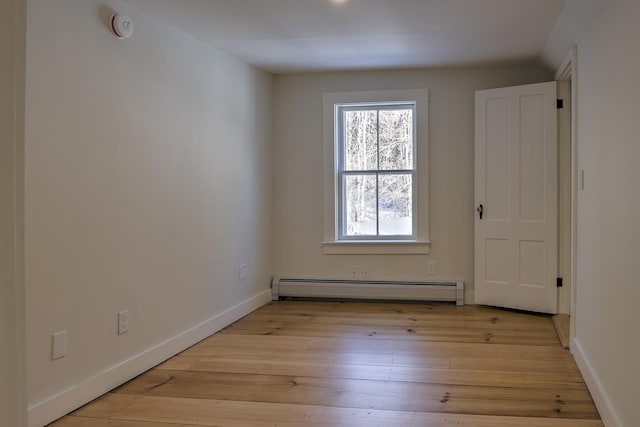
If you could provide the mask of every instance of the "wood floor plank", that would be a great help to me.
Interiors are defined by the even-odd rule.
[[[570,356],[557,345],[551,346],[504,345],[497,344],[491,345],[481,345],[469,343],[441,342],[434,344],[430,342],[389,340],[366,338],[351,338],[347,340],[341,338],[313,337],[252,336],[223,334],[218,333],[182,353],[184,355],[220,354],[227,350],[239,349],[260,352],[264,350],[271,351],[280,351],[333,352],[402,354],[424,356],[437,355],[443,357],[449,357],[472,354],[479,357],[488,357],[500,359],[535,360],[571,360]]]
[[[273,426],[288,427],[300,426],[389,427],[562,427],[603,427],[601,421],[554,418],[514,417],[406,412],[351,408],[326,407],[315,405],[257,403],[252,402],[221,400],[209,400],[182,398],[146,397],[134,405],[128,407],[112,418],[118,420],[133,420],[155,422],[186,422],[193,425],[208,426],[244,427],[248,426],[261,427]],[[99,411],[87,410],[86,413],[97,417],[101,415]],[[112,395],[110,399],[119,399],[119,395]]]
[[[596,408],[573,359],[560,345],[550,317],[474,306],[457,307],[449,304],[405,304],[283,301],[271,303],[56,423],[55,427],[101,427],[282,426],[361,426],[574,427],[602,427]]]
[[[262,353],[246,352],[236,349],[227,349],[213,355],[208,352],[202,354],[198,357],[192,357],[196,353],[190,353],[190,356],[178,356],[182,357],[189,357],[191,361],[206,358],[212,360],[242,360],[247,361],[292,360],[298,362],[317,364],[345,364],[358,365],[385,366],[393,368],[404,367],[488,371],[492,371],[497,375],[501,372],[519,373],[534,372],[551,375],[560,375],[564,374],[579,376],[579,372],[574,362],[570,360],[542,360],[492,359],[480,356],[476,357],[426,356],[399,354],[353,353],[345,352],[338,354],[327,352],[320,352],[316,353],[304,352],[266,351]]]
[[[492,328],[478,328],[442,329],[435,327],[426,328],[420,325],[408,326],[339,324],[327,324],[317,323],[311,324],[296,322],[273,322],[265,323],[260,321],[246,320],[237,323],[220,332],[220,334],[249,335],[302,336],[334,337],[355,338],[375,337],[380,339],[395,340],[413,340],[447,342],[489,343],[539,345],[559,345],[559,341],[553,329],[545,330],[535,330],[513,329],[509,330]]]
[[[109,393],[93,401],[74,412],[70,415],[78,415],[88,408],[92,408],[100,411],[101,416],[108,418],[120,412],[143,398],[143,396],[127,395],[117,399],[110,398],[111,394]]]
[[[69,416],[61,420],[50,425],[52,427],[196,427],[196,424],[186,424],[166,423],[157,421],[135,421],[100,418],[90,418],[73,416]]]
[[[460,329],[464,328],[481,329],[541,330],[550,331],[553,326],[549,323],[546,317],[533,316],[524,319],[520,318],[505,319],[499,315],[489,313],[473,316],[454,316],[443,314],[397,314],[382,317],[374,313],[355,314],[341,313],[319,314],[312,315],[305,313],[257,313],[251,316],[251,320],[265,323],[280,322],[340,324],[376,325],[412,327],[410,326],[436,327],[442,329]],[[244,321],[240,319],[239,323]]]
[[[371,343],[351,346],[340,344],[335,341],[312,344],[305,343],[302,349],[284,339],[277,341],[283,347],[274,349],[259,349],[260,342],[255,342],[249,336],[232,343],[228,340],[223,340],[217,345],[210,343],[200,345],[184,352],[179,358],[189,357],[191,363],[198,358],[272,361],[287,358],[298,362],[315,363],[372,365],[398,367],[447,368],[515,372],[538,372],[542,373],[579,375],[576,365],[570,355],[559,347],[496,346],[485,345],[475,349],[469,346],[431,346],[420,343],[411,346],[401,345],[396,348]],[[551,351],[534,351],[539,348]]]
[[[188,369],[181,369],[192,371],[301,376],[391,381],[405,381],[412,382],[499,387],[525,387],[550,388],[555,387],[586,390],[586,385],[579,374],[560,374],[552,376],[537,372],[502,372],[498,375],[491,371],[421,368],[415,367],[346,364],[308,363],[300,362],[291,358],[284,358],[279,361],[249,360],[233,359],[203,359],[192,359]],[[158,369],[170,369],[167,365]],[[178,368],[173,370],[182,370]]]
[[[219,399],[242,400],[270,403],[285,403],[294,402],[298,404],[403,411],[436,412],[513,416],[529,415],[542,417],[549,416],[592,419],[598,416],[587,390],[555,388],[551,389],[495,387],[386,381],[360,380],[337,378],[298,376],[179,371],[151,371],[117,390],[119,393],[169,397],[189,397],[205,399]]]
[[[257,313],[262,315],[273,314],[299,314],[305,316],[319,315],[324,316],[372,316],[380,318],[398,315],[410,315],[414,316],[425,315],[436,320],[439,316],[450,319],[454,318],[463,319],[478,319],[486,317],[508,320],[518,320],[527,319],[534,323],[547,321],[551,316],[517,312],[519,311],[498,309],[484,306],[456,306],[452,304],[428,303],[407,303],[391,304],[383,302],[369,302],[365,303],[357,302],[292,301],[274,301],[261,308]]]
[[[455,316],[471,316],[487,314],[517,318],[525,314],[530,314],[535,317],[548,318],[550,315],[523,312],[515,310],[503,309],[477,305],[457,306],[453,303],[406,302],[394,303],[369,301],[365,303],[350,301],[292,301],[283,300],[279,301],[273,301],[260,308],[259,314],[276,314],[297,313],[311,316],[317,313],[321,313],[325,315],[338,315],[342,313],[349,313],[353,315],[372,314],[380,316],[392,316],[398,314],[421,314]]]

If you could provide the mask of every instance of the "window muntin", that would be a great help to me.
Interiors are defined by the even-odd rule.
[[[416,106],[415,102],[376,103],[336,104],[337,154],[337,172],[338,198],[337,202],[338,240],[415,240],[416,236]]]

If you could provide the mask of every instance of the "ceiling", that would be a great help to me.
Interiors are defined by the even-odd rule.
[[[549,62],[557,61],[558,51],[563,55],[574,41],[568,40],[590,23],[606,0],[128,0],[134,7],[175,27],[250,64],[275,73],[288,72],[386,68],[440,67],[511,63],[540,59],[546,49],[551,52]],[[568,28],[572,31],[558,31],[558,26]]]

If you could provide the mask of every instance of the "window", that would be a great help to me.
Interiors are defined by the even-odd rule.
[[[428,229],[428,164],[427,129],[428,92],[423,90],[325,93],[323,97],[324,111],[325,195],[325,232],[323,246],[325,254],[427,254],[429,250]]]
[[[415,103],[385,103],[381,104],[343,104],[336,107],[336,127],[338,131],[338,168],[337,172],[339,239],[415,240],[414,190],[415,186]]]

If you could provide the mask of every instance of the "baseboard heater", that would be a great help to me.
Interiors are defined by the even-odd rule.
[[[319,279],[274,277],[272,281],[272,299],[276,301],[283,297],[315,298],[352,299],[430,301],[456,302],[459,306],[464,305],[464,281],[430,281],[426,282],[410,281],[354,280],[346,279]]]

